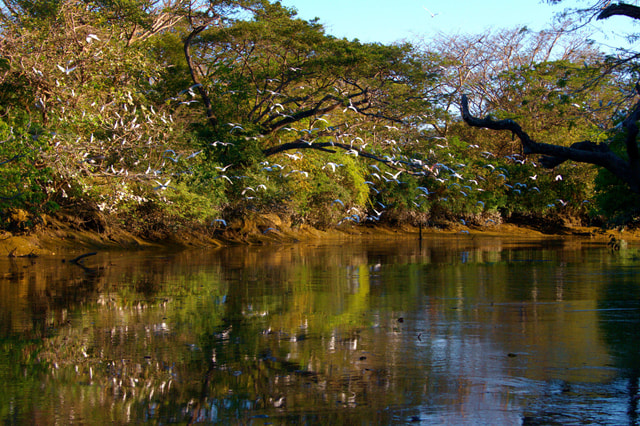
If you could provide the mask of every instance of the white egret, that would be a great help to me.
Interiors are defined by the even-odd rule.
[[[164,183],[162,183],[156,180],[153,180],[159,185],[155,187],[154,186],[153,190],[164,190],[171,187],[169,185],[171,178]]]
[[[385,172],[385,174],[389,175],[392,179],[397,181],[398,177],[403,171],[401,170],[394,174],[393,174],[389,172]]]
[[[322,167],[323,171],[326,167],[330,167],[331,168],[333,172],[335,172],[337,167],[341,167],[345,165],[341,164],[340,164],[332,162],[328,162]]]
[[[223,172],[225,172],[228,168],[232,166],[234,164],[229,164],[223,167],[216,166],[215,168],[220,171]]]
[[[56,65],[59,70],[64,73],[68,75],[76,69],[76,67],[63,67],[59,65]]]
[[[431,18],[435,18],[439,13],[434,13],[429,10],[429,9],[424,6],[423,5],[423,9],[428,12],[431,16]]]
[[[228,182],[232,183],[232,181],[228,176],[224,175],[221,175],[216,177],[215,176],[214,180],[216,179],[223,178],[227,180]]]
[[[287,153],[285,152],[284,154],[291,159],[295,161],[302,159],[302,155],[298,152],[294,154]]]
[[[90,43],[95,40],[96,41],[100,41],[100,40],[97,35],[93,34],[88,34],[86,38],[86,42],[89,43]]]

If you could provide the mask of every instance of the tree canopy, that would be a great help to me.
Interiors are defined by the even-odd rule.
[[[552,220],[559,215],[603,221],[604,204],[598,202],[599,174],[591,168],[577,168],[563,160],[581,161],[605,167],[637,192],[636,146],[627,139],[627,151],[620,153],[615,132],[623,127],[632,134],[638,107],[627,107],[636,82],[634,58],[604,54],[584,36],[560,24],[539,33],[523,28],[495,30],[473,35],[439,35],[436,39],[386,45],[332,37],[316,20],[306,21],[278,2],[252,0],[186,1],[54,0],[40,3],[9,0],[0,4],[0,141],[0,214],[6,229],[35,227],[43,214],[74,212],[88,225],[106,233],[118,221],[140,234],[159,238],[184,226],[200,226],[203,232],[217,234],[240,228],[245,215],[276,213],[292,223],[328,227],[383,220],[392,223],[428,224],[463,223],[487,226],[523,214]],[[507,135],[481,131],[465,124],[509,130]],[[622,9],[604,9],[621,15]]]
[[[603,167],[629,186],[633,192],[640,193],[640,160],[637,141],[638,131],[637,123],[640,112],[640,100],[625,110],[617,110],[627,116],[622,119],[619,114],[610,116],[611,122],[619,121],[613,128],[624,132],[624,151],[618,153],[611,149],[611,141],[617,136],[614,131],[611,138],[603,142],[588,140],[573,143],[569,146],[537,142],[515,121],[510,119],[496,120],[489,116],[481,120],[470,113],[467,95],[462,95],[462,111],[464,120],[471,126],[509,131],[520,139],[525,154],[543,154],[542,165],[552,168],[568,160],[592,164]],[[595,92],[596,85],[607,84],[617,86],[624,96],[618,96],[617,100],[630,100],[629,92],[635,97],[640,94],[640,88],[635,71],[636,53],[623,56],[603,56],[597,67],[600,73],[584,84],[582,90],[591,95]],[[598,1],[590,7],[577,11],[587,20],[594,18],[600,20],[616,16],[622,16],[640,20],[640,7],[624,3],[610,4],[612,2]],[[550,0],[551,3],[560,3],[561,0]],[[611,76],[615,77],[614,81],[609,80]],[[613,103],[616,97],[608,102]]]

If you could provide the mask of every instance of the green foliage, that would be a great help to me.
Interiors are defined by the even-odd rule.
[[[637,222],[640,217],[640,195],[634,193],[629,190],[627,185],[622,182],[609,171],[603,169],[599,170],[595,179],[596,202],[593,208],[593,214],[604,216],[605,221],[613,225],[623,225],[629,223]],[[624,135],[619,135],[614,137],[609,146],[615,152],[622,157],[626,158]]]
[[[11,228],[16,227],[20,229],[28,228],[36,224],[33,219],[34,215],[51,212],[58,207],[52,195],[64,184],[56,176],[53,169],[42,161],[42,151],[47,149],[49,137],[34,127],[29,129],[11,127],[4,121],[0,120],[0,176],[0,218],[4,226]],[[27,212],[27,216],[19,217],[12,217],[17,209]]]
[[[582,216],[592,208],[593,169],[564,164],[552,172],[534,166],[535,158],[521,158],[519,142],[504,136],[472,131],[454,118],[452,77],[461,63],[443,51],[419,51],[407,43],[388,46],[330,37],[316,20],[304,21],[279,3],[232,1],[213,2],[210,16],[200,10],[197,20],[206,26],[194,32],[196,22],[180,18],[185,11],[180,1],[161,9],[158,3],[134,0],[106,0],[79,2],[61,0],[46,2],[11,2],[19,16],[1,21],[4,38],[0,53],[0,140],[0,208],[5,218],[17,208],[34,215],[75,205],[92,206],[98,214],[132,224],[155,221],[204,224],[218,217],[237,217],[247,212],[278,213],[300,222],[326,227],[348,222],[385,220],[400,224],[463,220],[482,225],[490,218],[527,214],[541,217]],[[612,77],[602,77],[603,85],[593,93],[578,90],[601,73],[596,60],[586,66],[575,58],[594,54],[587,49],[557,61],[517,61],[491,78],[492,107],[500,117],[518,119],[547,142],[565,144],[580,139],[603,140],[600,129],[613,108],[608,101],[616,89]],[[184,43],[191,33],[190,56],[186,61]],[[236,15],[231,14],[251,2],[251,11]],[[612,200],[600,197],[601,202],[613,207]]]

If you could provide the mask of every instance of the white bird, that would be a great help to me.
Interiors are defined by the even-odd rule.
[[[223,178],[230,182],[231,183],[232,183],[231,179],[227,176],[225,175],[221,175],[216,177],[213,179]]]
[[[178,162],[181,155],[182,154],[176,154],[177,155],[171,156],[164,155],[163,158],[165,158],[169,159],[175,163],[177,163]],[[173,150],[168,150],[166,151],[171,151],[173,152]],[[175,151],[174,153],[175,154]]]
[[[187,155],[186,159],[190,159],[193,158],[203,152],[201,151],[203,150],[199,150],[199,151],[194,152],[188,156]]]
[[[393,174],[389,172],[385,172],[385,174],[389,175],[392,179],[393,180],[397,180],[399,175],[404,171],[400,170],[395,174]]]
[[[90,43],[94,40],[96,41],[100,41],[100,39],[94,34],[88,34],[86,38],[86,42],[89,43]]]
[[[295,161],[302,159],[302,155],[297,155],[300,153],[293,154],[287,153],[283,153],[290,158]]]
[[[64,73],[68,75],[69,74],[75,70],[76,68],[75,66],[70,68],[68,67],[66,67],[66,68],[59,65],[57,65],[57,68]]]
[[[155,187],[154,186],[153,190],[164,190],[168,188],[169,188],[169,184],[171,180],[170,179],[163,183],[162,183],[156,180],[154,181],[159,185]]]
[[[431,18],[433,18],[439,14],[440,13],[434,13],[429,10],[429,9],[424,6],[423,5],[423,9],[428,12],[431,16]]]
[[[226,228],[227,224],[226,221],[223,219],[214,219],[211,224],[212,225],[217,222],[222,223]]]
[[[560,181],[564,179],[563,178],[562,175],[558,174],[558,176],[557,174],[554,180],[556,181]]]
[[[335,199],[331,204],[332,205],[336,203],[338,203],[342,205],[344,207],[345,207],[343,201],[339,199]]]
[[[234,123],[227,123],[227,125],[232,126],[230,130],[229,131],[231,132],[236,129],[240,129],[240,130],[244,131],[243,127],[238,124]]]
[[[308,172],[299,170],[293,170],[285,175],[284,177],[287,177],[292,174],[297,173],[298,173],[304,176],[305,178],[308,177]]]
[[[358,113],[358,111],[353,104],[350,104],[348,107],[343,110],[343,113],[345,113],[350,109],[357,113]]]
[[[228,168],[232,166],[234,164],[229,164],[223,167],[216,166],[215,168],[220,171],[223,172],[225,172]]]
[[[344,165],[342,164],[335,163],[331,162],[329,162],[325,164],[326,165],[321,168],[324,169],[327,167],[329,167],[331,168],[333,172],[335,172],[337,167],[340,167]]]

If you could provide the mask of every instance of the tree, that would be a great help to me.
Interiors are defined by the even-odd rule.
[[[424,50],[434,52],[440,57],[442,76],[439,82],[443,93],[442,102],[445,115],[431,122],[440,137],[445,137],[458,112],[460,94],[466,93],[483,100],[475,105],[477,113],[484,114],[490,110],[506,110],[505,100],[515,98],[504,94],[509,88],[509,81],[502,77],[506,73],[529,68],[537,64],[552,61],[582,62],[586,60],[592,61],[598,53],[589,41],[579,35],[571,37],[562,25],[548,30],[534,32],[526,28],[488,30],[481,34],[466,35],[462,34],[440,34],[432,40],[422,42]]]
[[[364,133],[374,134],[374,126],[378,126],[378,134],[384,133],[382,129],[403,125],[405,118],[429,107],[431,83],[435,80],[436,74],[424,68],[409,45],[390,46],[337,39],[325,34],[322,26],[315,21],[308,22],[295,17],[295,13],[276,3],[254,8],[254,19],[225,25],[213,22],[197,25],[194,18],[193,29],[185,40],[185,57],[192,80],[202,98],[211,131],[218,137],[228,137],[229,133],[259,139],[261,152],[267,157],[290,150],[350,151],[354,149],[353,140],[359,135],[359,145],[371,144],[368,151],[359,150],[359,155],[387,163],[392,163],[371,151],[376,145],[375,140],[363,141]]]
[[[614,152],[607,143],[598,143],[588,140],[574,143],[570,146],[538,142],[522,129],[520,124],[511,119],[497,120],[490,116],[480,119],[470,113],[468,97],[463,94],[461,103],[463,120],[470,126],[498,130],[506,130],[518,137],[522,145],[523,151],[526,155],[537,154],[543,155],[541,162],[546,167],[552,168],[567,160],[592,164],[602,167],[609,171],[622,181],[626,183],[633,192],[640,193],[640,157],[637,140],[638,132],[637,122],[640,117],[640,101],[636,102],[629,110],[618,128],[626,131],[625,142],[625,152],[621,154]],[[607,5],[596,14],[596,19],[605,19],[617,15],[640,19],[640,7],[626,4]],[[620,69],[619,66],[632,60],[628,58],[624,61],[609,60],[605,74],[610,74]],[[610,2],[599,2],[591,8],[585,9],[585,13],[589,13]],[[630,76],[627,73],[621,81],[622,85],[626,84]],[[636,90],[640,95],[640,86],[636,85]]]
[[[30,2],[11,0],[0,4],[0,30],[3,36],[0,45],[0,106],[2,137],[10,142],[0,146],[1,160],[17,158],[0,170],[4,189],[14,190],[18,197],[3,192],[0,197],[9,198],[13,206],[38,211],[46,205],[45,201],[88,204],[98,202],[98,207],[108,211],[117,202],[144,199],[130,187],[151,181],[172,166],[167,157],[168,144],[183,140],[172,132],[180,125],[172,122],[171,109],[153,98],[159,88],[155,83],[164,67],[143,46],[157,32],[167,31],[178,22],[184,2],[108,1],[64,1]],[[165,161],[170,165],[162,171]]]

